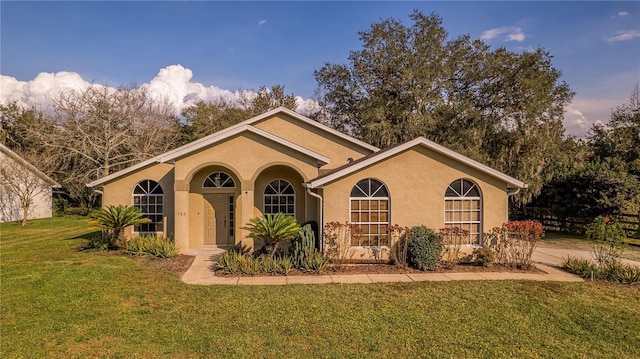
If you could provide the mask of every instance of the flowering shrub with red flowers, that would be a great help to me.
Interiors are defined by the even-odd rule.
[[[623,241],[625,237],[625,232],[616,222],[605,216],[597,216],[587,228],[586,233],[587,238],[593,240],[590,250],[597,263],[600,265],[609,266],[620,263],[622,255],[624,250]]]

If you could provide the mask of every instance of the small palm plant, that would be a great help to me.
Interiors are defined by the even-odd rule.
[[[285,215],[281,213],[272,214],[268,214],[262,217],[258,217],[252,218],[246,226],[242,228],[251,232],[251,234],[254,238],[262,240],[267,247],[272,247],[268,257],[272,258],[276,252],[279,242],[286,240],[293,239],[301,229],[294,217]]]
[[[117,247],[123,247],[125,243],[124,234],[124,229],[129,226],[142,224],[151,221],[147,218],[143,218],[143,214],[138,207],[134,207],[121,205],[115,206],[112,205],[93,212],[91,216],[102,228],[103,237],[108,240],[111,245]]]

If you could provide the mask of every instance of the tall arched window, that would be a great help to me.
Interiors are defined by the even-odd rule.
[[[235,188],[235,183],[232,177],[228,174],[224,172],[218,171],[212,173],[204,179],[203,188]]]
[[[264,214],[270,214],[281,213],[292,216],[295,216],[295,192],[293,186],[288,182],[284,180],[274,180],[267,185],[264,191],[263,197],[264,199]]]
[[[390,199],[386,186],[379,181],[370,178],[359,181],[353,188],[350,195],[350,221],[359,227],[361,231],[360,236],[353,236],[351,242],[351,246],[364,246],[368,247],[389,246],[387,228],[390,223]]]
[[[469,244],[480,244],[482,231],[481,194],[477,185],[470,180],[462,179],[458,179],[451,183],[448,187],[445,194],[445,219],[444,223],[445,227],[458,227],[469,231]]]
[[[133,193],[133,206],[140,208],[145,218],[149,218],[151,221],[134,227],[134,231],[144,233],[150,232],[152,233],[164,231],[163,222],[163,210],[164,206],[163,195],[163,191],[161,187],[157,182],[150,180],[145,180],[138,183],[135,187]]]

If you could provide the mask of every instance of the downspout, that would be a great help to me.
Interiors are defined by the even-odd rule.
[[[318,199],[320,204],[319,219],[318,229],[319,243],[321,251],[322,253],[324,249],[323,236],[323,208],[324,210],[323,203],[323,197],[318,194],[311,191],[311,186],[307,183],[304,184],[307,189],[307,193],[312,196]]]

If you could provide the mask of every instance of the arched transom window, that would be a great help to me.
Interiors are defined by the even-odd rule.
[[[445,194],[445,227],[458,227],[469,231],[469,244],[480,244],[482,231],[481,194],[477,185],[470,180],[462,179],[458,179],[451,183],[448,187]]]
[[[387,229],[390,222],[390,201],[388,191],[385,185],[379,181],[374,179],[369,178],[359,181],[353,188],[350,195],[350,221],[359,227],[361,231],[360,236],[353,236],[351,242],[351,246],[363,246],[368,247],[389,246],[388,240]]]
[[[293,186],[287,181],[278,179],[271,182],[267,185],[264,191],[264,214],[270,214],[281,213],[292,216],[295,216],[295,192]]]
[[[228,174],[224,172],[218,171],[212,173],[204,179],[203,188],[235,188],[235,183],[232,177]]]
[[[141,209],[144,218],[148,218],[152,221],[134,227],[134,231],[144,233],[149,232],[154,233],[163,231],[163,212],[164,206],[163,195],[163,191],[161,187],[157,182],[150,180],[145,180],[138,183],[135,187],[133,193],[133,205]]]

